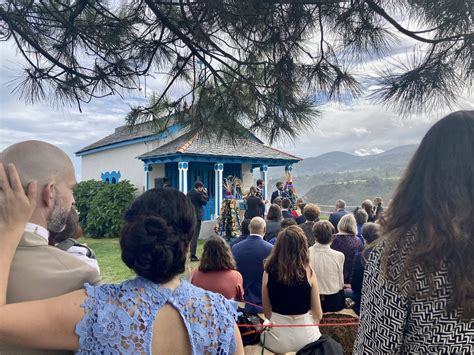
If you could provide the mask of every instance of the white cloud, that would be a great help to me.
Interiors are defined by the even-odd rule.
[[[383,153],[385,150],[377,148],[378,147],[374,147],[372,148],[361,148],[354,151],[354,154],[360,156],[364,156],[378,154]]]
[[[358,136],[361,136],[370,132],[369,131],[367,128],[363,127],[355,127],[350,130]]]

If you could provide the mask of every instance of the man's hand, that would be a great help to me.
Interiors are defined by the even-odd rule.
[[[31,217],[36,207],[37,186],[35,181],[28,185],[28,191],[26,195],[14,164],[9,164],[6,170],[3,164],[0,164],[0,237],[4,237],[12,234],[15,235],[17,230],[23,231],[25,226]]]

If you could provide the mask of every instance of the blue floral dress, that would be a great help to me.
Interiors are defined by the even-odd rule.
[[[181,281],[180,285],[174,290],[164,288],[142,277],[138,277],[120,284],[107,284],[96,286],[86,285],[87,298],[82,306],[86,314],[76,326],[76,333],[79,337],[79,348],[76,354],[151,354],[153,323],[157,313],[166,302],[173,305],[181,315],[188,332],[193,354],[232,354],[235,350],[234,332],[237,304],[226,299],[221,295],[198,288],[185,281]]]

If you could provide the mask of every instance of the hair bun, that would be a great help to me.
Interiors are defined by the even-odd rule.
[[[145,218],[143,223],[148,236],[155,238],[156,241],[165,241],[170,233],[170,228],[167,223],[164,219],[160,217],[151,216]]]

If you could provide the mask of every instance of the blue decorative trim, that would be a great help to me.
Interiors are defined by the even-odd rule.
[[[164,139],[168,137],[168,134],[173,134],[178,132],[181,130],[181,126],[178,123],[169,127],[169,129],[165,132],[144,137],[136,138],[114,143],[83,151],[79,151],[74,154],[79,157],[103,151],[121,147],[134,144]]]
[[[121,175],[120,171],[113,171],[111,172],[107,172],[101,173],[101,178],[104,183],[108,183],[113,184],[118,183],[121,177]]]
[[[147,170],[146,173],[146,191],[150,190],[149,189],[149,170]]]
[[[181,162],[185,161],[190,162],[208,162],[215,163],[217,159],[219,162],[226,163],[238,163],[240,164],[247,163],[251,164],[253,168],[259,167],[263,165],[272,166],[287,166],[300,161],[296,159],[292,160],[286,159],[259,159],[255,158],[235,157],[213,156],[206,156],[187,154],[185,155],[177,153],[166,156],[155,157],[145,158],[140,158],[144,162],[150,164],[173,162]]]

